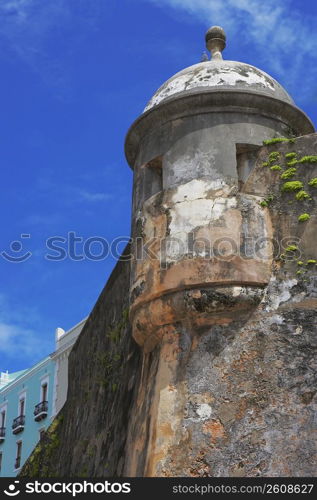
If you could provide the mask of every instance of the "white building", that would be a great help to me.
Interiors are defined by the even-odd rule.
[[[55,341],[56,343],[55,352],[50,355],[51,359],[54,361],[55,367],[53,399],[53,414],[56,415],[61,409],[66,401],[68,386],[68,358],[72,348],[83,328],[87,318],[86,318],[66,332],[61,328],[57,328],[55,334]]]

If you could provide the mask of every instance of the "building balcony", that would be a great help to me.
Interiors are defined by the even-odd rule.
[[[34,411],[34,417],[35,421],[39,421],[47,417],[48,411],[48,402],[46,401],[42,401],[42,402],[36,405]]]
[[[6,431],[5,427],[0,427],[0,443],[4,441],[5,437],[5,431]]]
[[[24,415],[20,415],[13,420],[12,428],[13,434],[18,434],[18,433],[23,431],[24,429],[25,421],[25,417]]]

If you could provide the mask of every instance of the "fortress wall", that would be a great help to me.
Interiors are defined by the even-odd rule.
[[[317,232],[317,187],[308,185],[311,179],[317,178],[317,164],[309,161],[296,165],[297,171],[289,181],[300,180],[309,198],[296,199],[296,191],[285,192],[280,175],[288,168],[286,154],[296,151],[298,159],[317,154],[317,134],[311,134],[286,143],[270,145],[259,150],[256,165],[242,189],[246,194],[266,202],[261,207],[271,220],[275,248],[268,285],[262,288],[260,297],[248,309],[239,308],[239,298],[249,293],[248,289],[236,293],[233,286],[231,296],[221,287],[200,287],[177,298],[176,304],[183,300],[184,316],[161,327],[160,340],[151,350],[141,350],[133,340],[127,316],[129,280],[129,262],[118,263],[88,320],[70,358],[70,380],[68,401],[45,438],[23,468],[22,476],[90,476],[108,477],[116,475],[165,476],[316,476],[316,430],[317,262],[316,236]],[[279,158],[269,165],[263,166],[272,152],[279,152]],[[191,318],[195,310],[204,321],[192,323]],[[217,324],[210,324],[209,317],[217,308]],[[311,218],[301,222],[297,218],[307,212]],[[272,164],[279,164],[283,171],[271,170]]]

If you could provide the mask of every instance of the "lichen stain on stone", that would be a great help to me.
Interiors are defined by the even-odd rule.
[[[212,409],[210,405],[205,403],[203,403],[197,406],[199,407],[196,408],[196,412],[200,420],[205,420],[209,418],[212,412]]]
[[[252,89],[268,91],[272,95],[278,98],[282,98],[288,102],[292,102],[291,98],[275,80],[265,73],[250,65],[240,63],[231,61],[223,61],[219,62],[213,61],[194,65],[176,74],[159,88],[147,105],[144,111],[147,111],[166,99],[174,95],[187,91],[207,87],[211,89],[225,87],[244,88],[252,92]]]
[[[203,424],[203,433],[209,435],[211,444],[215,444],[219,439],[223,439],[226,435],[225,430],[222,424],[219,420],[209,420]]]

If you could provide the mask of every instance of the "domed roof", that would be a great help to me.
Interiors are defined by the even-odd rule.
[[[269,75],[255,67],[242,62],[222,60],[222,52],[226,45],[226,36],[223,29],[216,25],[206,32],[206,45],[212,56],[210,61],[209,56],[205,53],[201,62],[185,69],[176,74],[159,88],[147,105],[144,111],[132,124],[127,134],[125,142],[125,152],[128,163],[133,169],[137,161],[143,161],[155,145],[155,152],[162,154],[161,145],[166,133],[167,137],[179,119],[196,117],[213,113],[218,117],[225,111],[230,112],[239,118],[250,116],[250,123],[254,122],[254,116],[266,117],[288,128],[291,133],[298,136],[313,133],[315,129],[312,123],[303,111],[296,107],[292,99],[282,86]],[[141,144],[144,144],[144,151],[141,155]],[[284,134],[288,133],[287,128],[283,128]]]
[[[215,60],[211,60],[191,66],[179,72],[163,84],[156,92],[147,105],[144,111],[147,111],[167,99],[173,97],[177,97],[191,93],[202,92],[208,90],[212,91],[221,90],[229,90],[242,91],[250,93],[262,94],[293,104],[293,100],[283,87],[274,79],[266,73],[251,65],[235,61]]]
[[[269,75],[255,67],[245,63],[233,61],[227,61],[222,59],[222,51],[225,47],[226,43],[226,37],[222,28],[215,26],[206,31],[206,44],[208,49],[212,54],[212,59],[191,66],[179,72],[163,84],[156,92],[147,105],[144,111],[148,111],[162,102],[173,97],[179,97],[188,94],[210,91],[219,91],[232,90],[249,93],[262,94],[288,103],[293,104],[293,100],[281,85]]]

